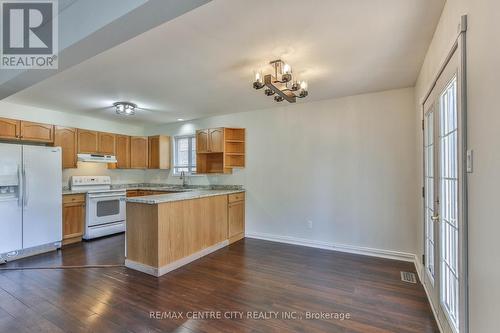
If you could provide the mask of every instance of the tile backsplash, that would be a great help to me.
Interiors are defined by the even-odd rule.
[[[182,180],[177,176],[170,175],[170,170],[153,170],[131,169],[122,170],[118,169],[108,169],[106,164],[100,163],[78,162],[78,169],[67,169],[63,170],[63,186],[69,186],[69,181],[71,176],[110,176],[113,184],[155,183],[164,184],[182,184]],[[188,183],[191,185],[207,185],[228,184],[227,178],[231,176],[227,175],[214,175],[208,176],[204,175],[188,176]]]

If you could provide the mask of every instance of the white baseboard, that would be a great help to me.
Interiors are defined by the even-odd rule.
[[[370,256],[411,262],[415,262],[415,255],[411,253],[389,250],[364,247],[340,244],[336,244],[327,242],[312,240],[288,236],[284,236],[261,233],[246,233],[245,237],[291,244],[323,249]]]
[[[125,266],[132,269],[140,271],[144,273],[158,277],[170,272],[187,264],[209,254],[218,250],[228,245],[230,241],[226,240],[219,243],[213,245],[189,256],[185,257],[161,267],[157,268],[127,259],[125,261]]]

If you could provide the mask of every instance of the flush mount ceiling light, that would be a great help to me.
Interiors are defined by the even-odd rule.
[[[291,103],[295,103],[297,98],[305,98],[308,94],[307,82],[303,81],[293,80],[291,67],[280,59],[269,62],[274,70],[274,74],[266,74],[263,78],[261,70],[254,73],[254,78],[253,87],[257,90],[267,87],[264,91],[266,96],[274,96],[274,100],[281,103],[284,99]]]
[[[135,110],[137,107],[137,105],[133,103],[129,102],[115,102],[117,103],[113,103],[113,105],[116,109],[116,113],[120,115],[133,115],[135,114]]]

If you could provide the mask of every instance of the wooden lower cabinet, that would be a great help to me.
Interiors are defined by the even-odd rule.
[[[244,193],[236,193],[228,196],[228,235],[229,243],[232,243],[244,238],[245,228],[245,198]]]
[[[63,195],[63,245],[75,243],[81,241],[84,232],[85,222],[85,194],[70,194],[68,195]]]
[[[139,196],[139,191],[137,190],[127,190],[126,192],[126,196],[129,197],[135,197]]]
[[[125,266],[158,277],[243,238],[245,227],[245,209],[244,192],[228,195],[224,194],[199,198],[150,204],[137,202],[127,202],[126,258]]]

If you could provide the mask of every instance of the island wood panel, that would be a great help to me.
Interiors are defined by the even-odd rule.
[[[127,245],[127,259],[136,262],[154,267],[159,267],[159,253],[158,248],[159,244],[158,217],[158,205],[149,205],[145,204],[128,202],[127,205],[126,231]]]
[[[160,268],[178,260],[189,256],[224,241],[228,239],[227,195],[163,203],[153,205],[129,202],[127,204],[127,217],[126,221],[127,227],[127,259],[139,264],[146,265],[156,268]]]
[[[7,140],[11,139],[16,140],[20,138],[21,121],[12,119],[4,118],[0,118],[0,139],[7,139]]]
[[[77,168],[77,129],[73,128],[59,126],[55,126],[55,131],[54,146],[58,146],[62,148],[62,169],[71,168]]]
[[[158,204],[158,212],[159,268],[175,261],[193,254],[227,239],[227,230],[228,226],[227,211],[227,195],[218,196]]]
[[[38,123],[26,121],[21,121],[21,137],[20,135],[22,141],[43,142],[49,143],[54,142],[54,125]]]

